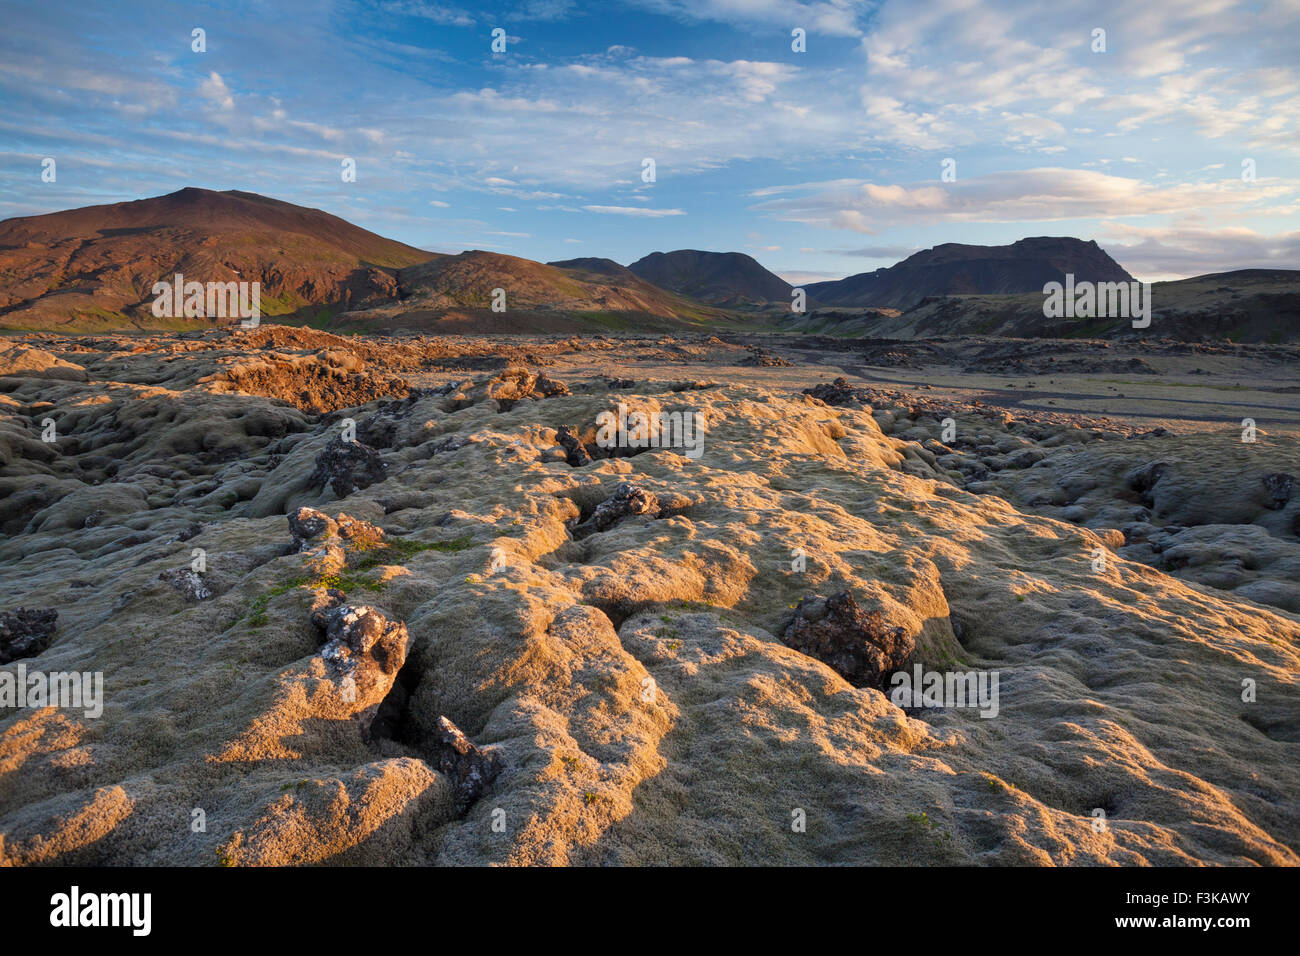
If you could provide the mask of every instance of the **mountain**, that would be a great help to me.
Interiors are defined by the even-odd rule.
[[[809,297],[822,305],[910,309],[928,296],[940,295],[1038,293],[1048,281],[1064,281],[1065,274],[1073,273],[1077,281],[1109,282],[1132,281],[1132,277],[1094,242],[1068,237],[1026,238],[1006,246],[981,246],[947,243],[915,254],[890,267],[837,280],[805,285]]]
[[[293,323],[326,321],[358,330],[376,324],[394,327],[436,326],[449,331],[517,332],[617,328],[675,328],[730,317],[722,310],[658,287],[610,259],[584,258],[550,264],[479,250],[449,256],[431,253],[376,235],[328,213],[245,192],[189,188],[161,197],[0,221],[0,329],[95,331],[136,328],[185,328],[233,323],[235,318],[155,318],[153,286],[180,273],[187,282],[259,282],[261,314]],[[506,313],[492,312],[493,289],[506,292]]]
[[[441,257],[398,270],[396,297],[341,316],[339,321],[356,326],[437,328],[441,331],[504,332],[540,332],[630,328],[639,329],[673,329],[730,316],[719,309],[660,288],[609,259],[583,258],[546,264],[523,258],[480,250],[473,250]],[[503,291],[502,311],[493,311],[494,292]]]
[[[403,305],[409,308],[417,301],[434,310],[460,307],[490,310],[494,289],[504,290],[507,310],[644,313],[669,318],[694,317],[700,305],[653,285],[608,259],[580,259],[558,264],[546,264],[523,258],[473,249],[454,256],[447,256],[401,270],[398,276]]]
[[[82,329],[173,326],[178,327],[226,320],[158,319],[151,314],[153,283],[181,273],[188,282],[258,281],[261,285],[261,309],[264,315],[309,314],[323,308],[332,311],[365,301],[397,294],[396,270],[434,258],[434,254],[379,236],[325,212],[245,192],[188,188],[160,197],[0,221],[0,327]]]
[[[1154,283],[1150,286],[1150,326],[1134,330],[1130,317],[1046,318],[1042,289],[1019,294],[930,296],[902,314],[862,310],[845,316],[832,309],[816,310],[798,322],[785,323],[791,330],[895,339],[911,339],[954,336],[1171,339],[1189,342],[1226,341],[1249,343],[1283,343],[1300,341],[1300,270],[1249,269]]]
[[[642,281],[626,267],[608,258],[592,257],[583,257],[568,260],[552,261],[548,265],[558,268],[599,276],[603,276],[621,279],[627,281],[633,280]]]
[[[629,265],[627,270],[655,285],[712,304],[727,307],[752,307],[776,302],[788,307],[791,300],[791,286],[747,255],[733,252],[722,253],[693,250],[679,250],[666,253],[655,252]]]

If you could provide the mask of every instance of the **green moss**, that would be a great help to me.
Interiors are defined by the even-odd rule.
[[[906,814],[906,819],[911,823],[924,829],[928,828],[933,837],[935,847],[941,847],[946,843],[952,840],[952,834],[940,828],[938,824],[924,812]]]
[[[356,571],[345,570],[334,574],[323,576],[309,583],[312,589],[336,589],[348,593],[357,590],[368,590],[377,592],[383,589],[385,583],[375,578],[364,575]]]
[[[380,564],[399,564],[417,554],[428,551],[434,551],[440,553],[456,553],[474,546],[474,542],[471,536],[461,536],[447,541],[423,542],[394,537],[388,539],[385,547],[381,550],[377,550],[357,567],[364,569]]]
[[[443,553],[455,553],[472,547],[474,543],[470,536],[462,536],[447,541],[423,542],[395,537],[387,539],[382,545],[355,544],[353,553],[362,557],[351,566],[334,573],[317,577],[309,575],[299,575],[272,586],[249,602],[246,622],[250,627],[259,628],[268,623],[267,610],[271,599],[300,588],[312,590],[333,588],[347,592],[357,590],[382,591],[386,584],[378,578],[365,573],[379,566],[401,564],[416,554],[428,551]]]

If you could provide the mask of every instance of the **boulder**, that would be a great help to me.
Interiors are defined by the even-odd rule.
[[[338,498],[346,497],[387,478],[387,466],[376,449],[357,441],[345,441],[339,436],[331,440],[315,461],[316,468],[309,480],[310,485],[316,488],[324,488],[327,483]]]
[[[816,596],[805,597],[798,606],[795,617],[783,635],[783,642],[793,649],[822,661],[855,686],[884,690],[892,673],[908,666],[916,645],[903,627],[889,627],[879,612],[862,609],[847,590],[827,598]]]
[[[458,811],[462,813],[477,799],[500,772],[501,766],[498,752],[493,749],[480,749],[446,716],[438,716],[439,770],[452,781]]]
[[[58,610],[19,607],[12,611],[0,612],[0,664],[6,664],[18,659],[35,656],[43,652],[51,643],[55,632]]]

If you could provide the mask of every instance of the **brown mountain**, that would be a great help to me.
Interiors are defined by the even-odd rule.
[[[947,243],[917,253],[890,267],[837,280],[806,285],[808,295],[820,305],[910,309],[928,296],[941,295],[1004,294],[1039,292],[1048,281],[1064,281],[1065,274],[1072,273],[1078,281],[1106,282],[1132,281],[1132,277],[1094,242],[1068,237],[1038,237],[1023,239],[1006,246],[981,246]]]
[[[491,309],[494,289],[504,290],[506,310],[640,313],[670,318],[697,316],[701,305],[646,282],[626,270],[612,275],[586,264],[588,260],[574,260],[581,265],[546,264],[523,258],[473,249],[454,256],[446,256],[401,270],[398,275],[403,307],[408,309],[415,305],[435,311],[457,308]]]
[[[330,214],[246,192],[187,188],[168,195],[137,201],[90,207],[0,222],[0,327],[81,329],[174,326],[230,321],[217,319],[156,319],[151,312],[153,283],[181,273],[187,281],[258,281],[261,285],[261,312],[269,316],[297,313],[305,318],[322,306],[330,311],[397,294],[397,269],[434,258],[434,254],[379,236]]]
[[[788,307],[791,301],[791,286],[747,255],[733,252],[722,253],[694,250],[678,250],[666,253],[655,252],[629,265],[627,270],[655,285],[702,301],[729,308],[762,306],[771,303],[779,303]]]
[[[354,327],[435,328],[441,331],[486,333],[595,330],[600,329],[667,329],[692,327],[702,322],[732,318],[729,313],[655,286],[609,259],[586,258],[546,263],[488,251],[472,250],[455,255],[447,255],[397,271],[397,296],[339,316],[339,321]],[[494,291],[502,291],[504,311],[493,311]]]

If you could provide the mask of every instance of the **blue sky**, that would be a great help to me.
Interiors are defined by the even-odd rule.
[[[673,0],[459,4],[404,0],[194,4],[167,2],[45,3],[4,6],[0,45],[0,218],[158,195],[186,186],[249,190],[332,212],[376,232],[431,250],[487,249],[542,260],[601,255],[626,263],[652,251],[688,248],[743,251],[792,281],[833,278],[890,265],[910,252],[944,242],[1001,243],[1036,234],[1094,238],[1141,279],[1159,279],[1243,267],[1300,267],[1300,1],[1072,2]],[[41,161],[56,159],[57,181],[41,182]],[[356,182],[341,181],[343,159],[356,160]],[[490,50],[495,28],[507,31],[506,52]],[[206,53],[192,51],[192,29],[206,32]],[[793,29],[806,31],[806,52],[792,50]],[[656,182],[641,181],[645,158],[655,160]],[[955,160],[955,181],[941,179],[944,159]],[[1093,51],[1096,29],[1105,30],[1106,51]],[[1245,160],[1254,161],[1254,182],[1242,181]]]

